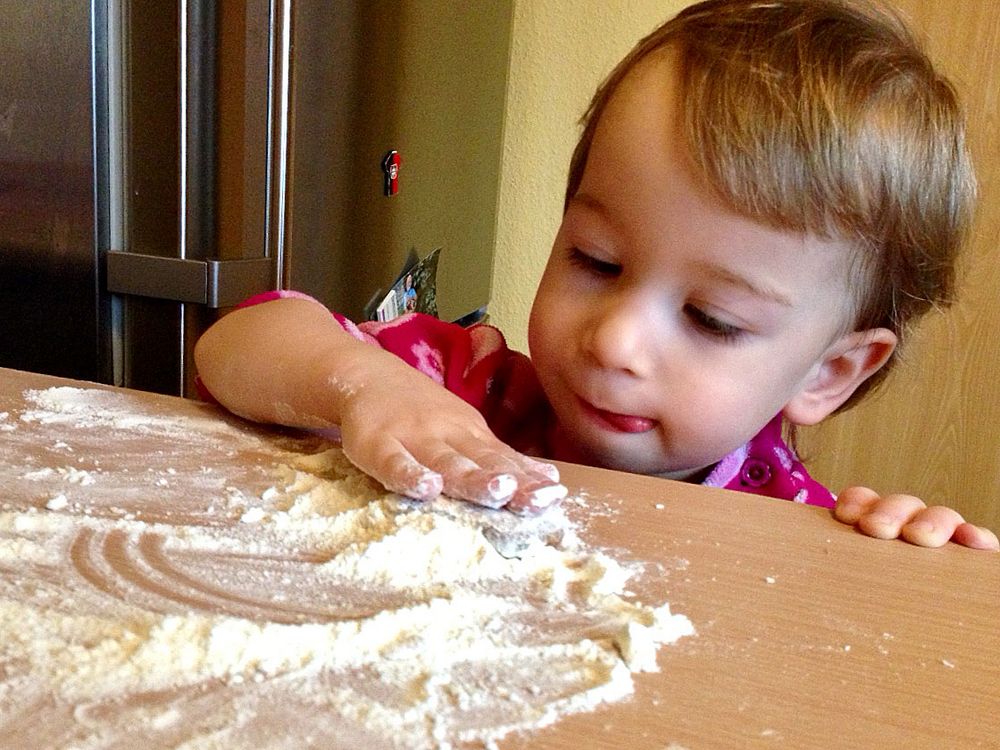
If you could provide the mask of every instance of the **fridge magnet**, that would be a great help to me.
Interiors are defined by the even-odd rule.
[[[398,179],[401,163],[401,159],[397,150],[390,150],[383,159],[381,164],[384,178],[383,192],[386,197],[390,197],[397,194],[398,190]]]

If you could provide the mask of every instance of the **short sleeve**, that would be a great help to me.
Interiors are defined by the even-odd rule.
[[[479,324],[467,328],[420,313],[410,313],[386,322],[372,321],[357,323],[338,313],[330,313],[344,330],[358,340],[390,352],[464,400],[483,414],[490,428],[499,439],[522,452],[544,455],[551,413],[529,359],[524,355],[509,349],[501,332],[491,325]],[[323,304],[303,293],[281,290],[255,295],[237,306],[241,308],[285,298],[299,298]],[[199,381],[199,391],[206,400],[214,400]]]
[[[462,398],[478,409],[483,410],[495,373],[511,353],[500,331],[489,325],[477,325],[467,328],[420,313],[410,313],[386,322],[367,321],[359,324],[338,313],[331,313],[344,330],[359,340],[379,347],[398,356],[410,365]],[[289,290],[277,290],[258,294],[239,304],[237,309],[284,298],[300,298],[323,304],[305,294]]]
[[[334,316],[347,331],[394,354],[478,409],[483,410],[497,371],[511,354],[500,331],[492,326],[480,324],[467,328],[420,313],[411,313],[387,322],[367,322],[356,325],[339,315]]]

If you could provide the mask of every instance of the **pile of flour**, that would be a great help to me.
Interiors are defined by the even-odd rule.
[[[260,434],[213,417],[152,415],[129,393],[52,388],[25,394],[32,408],[3,422],[50,446],[50,466],[23,454],[16,479],[31,490],[32,504],[0,501],[0,746],[120,747],[140,740],[151,747],[226,748],[374,747],[425,748],[489,745],[511,731],[529,731],[632,693],[634,671],[655,670],[658,648],[694,631],[686,617],[634,600],[625,587],[641,570],[587,545],[561,508],[528,520],[445,499],[422,505],[391,495],[351,467],[338,448],[314,442],[270,443]],[[217,458],[170,453],[140,470],[117,461],[113,440],[138,433],[153,437],[185,435],[185,445],[217,451]],[[185,512],[172,517],[160,493],[188,498]],[[256,474],[244,473],[250,455]]]

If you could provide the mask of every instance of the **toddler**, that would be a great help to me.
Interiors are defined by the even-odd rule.
[[[710,0],[688,8],[640,42],[597,91],[571,162],[564,215],[532,308],[529,329],[530,359],[507,348],[499,331],[483,324],[466,329],[415,313],[387,323],[354,324],[301,294],[275,291],[249,301],[206,331],[194,352],[202,384],[219,403],[247,418],[305,428],[339,427],[346,456],[389,489],[419,499],[440,493],[518,512],[536,512],[565,496],[556,468],[530,455],[676,479],[831,507],[837,517],[871,535],[936,547],[948,541],[996,550],[997,537],[945,507],[928,508],[917,498],[850,487],[837,500],[811,477],[782,438],[782,426],[811,425],[856,402],[887,372],[908,325],[926,310],[950,300],[955,258],[971,215],[974,185],[956,98],[901,24],[890,15],[831,0]]]

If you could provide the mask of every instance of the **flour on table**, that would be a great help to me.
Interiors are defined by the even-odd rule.
[[[222,418],[211,409],[185,416],[159,414],[123,391],[56,388],[26,393],[31,408],[19,415],[19,443],[0,446],[0,479],[36,503],[16,505],[0,494],[0,747],[110,748],[141,741],[156,747],[215,748],[440,748],[489,745],[510,732],[526,732],[632,694],[635,671],[655,670],[659,648],[693,632],[691,623],[664,604],[646,605],[625,592],[642,567],[617,561],[609,551],[591,548],[560,508],[531,520],[442,498],[424,505],[389,494],[351,466],[338,448],[316,440],[274,436]],[[57,443],[61,459],[45,466],[30,447]],[[149,437],[177,440],[165,456],[148,451]],[[68,467],[64,457],[69,451],[90,463]],[[137,470],[133,455],[143,455],[149,466]]]

